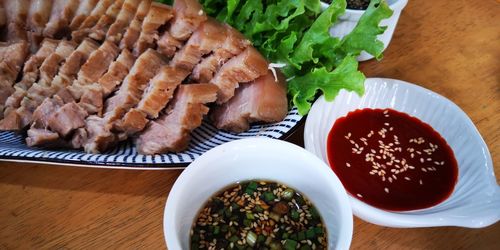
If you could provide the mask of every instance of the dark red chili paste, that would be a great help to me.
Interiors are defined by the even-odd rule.
[[[382,209],[394,211],[404,211],[428,208],[441,202],[451,195],[457,180],[458,172],[457,163],[452,150],[443,137],[430,126],[416,118],[391,109],[364,109],[351,112],[345,117],[337,119],[329,134],[327,144],[328,159],[331,167],[338,176],[349,193],[366,203]]]

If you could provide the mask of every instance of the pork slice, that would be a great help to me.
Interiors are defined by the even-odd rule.
[[[61,63],[73,53],[77,44],[73,42],[69,41],[61,41],[54,52],[46,58],[40,67],[40,76],[39,83],[49,86],[57,73]]]
[[[28,45],[26,41],[19,41],[21,42],[5,43],[0,49],[0,63],[4,63],[7,64],[15,70],[19,72],[25,60],[28,55]],[[9,79],[13,77],[8,75]]]
[[[70,30],[74,31],[78,29],[81,25],[91,14],[94,8],[99,6],[100,2],[100,0],[82,0],[77,10],[76,11],[74,16],[69,25]]]
[[[0,121],[0,130],[3,131],[11,131],[18,130],[21,125],[22,121],[22,117],[16,109],[14,112],[10,112],[6,113],[5,117],[1,120]]]
[[[224,23],[226,30],[226,36],[224,40],[216,50],[210,55],[202,59],[200,63],[195,66],[191,75],[191,80],[198,82],[209,82],[224,63],[225,63],[231,58],[239,54],[246,48],[251,45],[251,42],[246,39],[241,33],[230,26]]]
[[[107,126],[106,127],[107,122],[105,119],[97,116],[89,116],[86,120],[86,126],[85,128],[87,133],[87,137],[84,141],[84,148],[86,152],[91,153],[98,153],[103,152],[117,144],[118,140],[115,134],[111,132]]]
[[[125,77],[127,75],[135,60],[135,58],[132,54],[128,49],[123,49],[117,59],[110,65],[109,69],[98,81],[102,88],[104,96],[110,95],[121,83]]]
[[[86,111],[81,107],[75,103],[71,102],[66,104],[60,108],[55,111],[50,117],[48,121],[48,124],[51,130],[58,133],[62,138],[66,138],[70,133],[77,129],[85,126],[85,119],[88,115]]]
[[[21,129],[27,126],[31,123],[30,116],[30,112],[32,112],[47,98],[49,98],[56,94],[59,90],[67,86],[71,83],[82,64],[86,61],[90,54],[97,48],[97,44],[90,40],[84,40],[66,59],[61,66],[57,75],[49,86],[42,84],[38,82],[34,84],[27,90],[27,94],[21,102],[21,105],[16,112],[23,110],[24,114],[21,116],[24,116],[21,122],[21,127],[16,129]]]
[[[99,20],[105,13],[109,7],[113,4],[114,0],[100,0],[92,11],[89,16],[87,16],[78,29],[72,29],[73,31],[71,34],[73,40],[79,42],[83,40],[88,34],[91,30],[92,26],[93,28]]]
[[[26,91],[38,80],[39,76],[39,69],[42,64],[50,55],[54,53],[60,41],[47,38],[43,40],[40,48],[36,53],[31,55],[24,65],[23,70],[23,75],[21,80],[14,85],[15,92],[6,100],[5,105],[5,109],[4,114],[6,114],[14,109],[19,107],[21,101],[26,95]]]
[[[189,71],[178,69],[168,66],[164,66],[156,76],[148,82],[148,86],[144,92],[140,101],[136,108],[131,109],[125,114],[121,120],[116,122],[115,127],[116,130],[124,132],[127,137],[143,130],[149,119],[157,118],[159,113],[167,104],[173,96],[174,91],[189,74]]]
[[[92,84],[90,85],[85,85],[83,89],[84,90],[79,100],[79,101],[78,105],[82,107],[89,115],[98,114],[98,115],[102,115],[103,105],[103,101],[104,97],[102,87],[98,84]]]
[[[0,62],[0,118],[3,118],[3,116],[6,100],[15,92],[14,83],[28,54],[28,45],[25,41],[12,44],[2,49],[2,51],[0,54],[2,60]]]
[[[201,124],[204,115],[208,113],[208,108],[205,104],[216,100],[217,87],[210,84],[190,84],[179,86],[174,98],[169,104],[168,110],[165,114],[161,115],[159,119],[149,122],[145,130],[139,134],[135,141],[137,149],[140,154],[156,154],[165,153],[170,151],[177,152],[187,149],[190,139],[190,132]]]
[[[155,2],[153,2],[150,7],[148,13],[144,19],[143,24],[142,22],[141,32],[133,50],[134,54],[137,56],[143,53],[147,49],[153,46],[155,42],[159,39],[158,33],[158,29],[162,26],[166,24],[173,16],[173,10],[170,6]]]
[[[183,46],[183,42],[178,40],[171,36],[169,32],[165,31],[161,36],[157,42],[158,50],[161,53],[167,57],[170,58],[174,56],[175,52]]]
[[[29,11],[27,21],[27,26],[28,30],[32,31],[38,34],[41,34],[46,24],[49,20],[51,12],[53,0],[32,0]]]
[[[6,21],[7,24],[12,23],[16,23],[20,25],[20,27],[24,28],[28,14],[30,6],[30,0],[4,0],[3,5],[5,9]]]
[[[60,147],[64,145],[65,144],[63,140],[61,139],[57,133],[44,129],[36,128],[32,128],[34,129],[29,129],[27,134],[26,141],[27,145],[31,147],[37,146],[52,147]]]
[[[6,16],[5,9],[3,1],[0,1],[0,32],[4,27],[5,25],[6,27],[7,21]]]
[[[54,0],[52,7],[52,9],[49,20],[45,27],[43,31],[43,37],[49,37],[53,38],[59,33],[67,31],[69,28],[69,24],[73,17],[76,11],[79,6],[79,0]]]
[[[71,92],[66,88],[61,88],[55,95],[59,97],[65,104],[67,103],[74,102],[76,101]]]
[[[147,117],[146,119],[146,114],[136,109],[131,109],[126,113],[120,121],[115,122],[114,127],[115,130],[120,131],[121,135],[121,137],[126,138],[129,136],[141,131],[144,129],[148,121]]]
[[[33,113],[32,119],[33,123],[32,122],[31,128],[38,128],[47,129],[49,125],[49,121],[51,117],[58,109],[64,105],[63,100],[57,97],[55,98],[46,98],[36,109]]]
[[[146,85],[151,78],[155,76],[160,67],[165,64],[165,63],[160,54],[151,49],[147,49],[135,62],[129,73],[125,78],[119,90],[115,94],[114,96],[106,100],[105,108],[106,108],[100,131],[111,131],[115,125],[115,122],[120,120],[130,108],[136,106],[139,101],[143,91]],[[85,146],[86,151],[100,149],[105,151],[105,147],[101,145],[96,145],[96,142],[91,139],[85,143],[92,146]],[[110,142],[106,140],[106,145],[111,145],[117,142]],[[114,136],[112,140],[119,140],[118,136]],[[102,137],[95,137],[98,139]],[[126,137],[122,137],[123,140]]]
[[[200,3],[196,0],[175,0],[173,7],[176,14],[170,28],[170,34],[176,39],[180,41],[184,41],[188,39],[191,35],[198,27],[202,22],[206,21],[207,17]]]
[[[107,71],[110,65],[118,55],[119,49],[113,42],[105,41],[98,49],[92,52],[86,62],[82,65],[77,78],[77,82],[82,85],[89,84],[97,82],[102,75]]]
[[[151,5],[151,0],[143,0],[139,5],[134,17],[130,24],[127,28],[123,36],[123,38],[120,42],[120,48],[123,49],[133,50],[133,47],[139,37],[141,30],[142,23],[148,12]]]
[[[28,15],[27,21],[28,39],[30,42],[31,51],[34,53],[38,50],[38,46],[43,39],[42,33],[45,27],[45,26],[49,19],[52,7],[53,0],[32,0]]]
[[[194,67],[204,55],[210,53],[219,47],[223,42],[226,35],[226,30],[223,24],[212,18],[209,18],[208,20],[201,24],[191,36],[183,48],[176,53],[170,64],[171,65],[176,68],[181,68],[190,71],[192,71]]]
[[[286,86],[286,82],[281,73],[278,73],[278,82],[270,70],[266,75],[260,77],[250,83],[243,85],[235,91],[235,96],[223,105],[212,107],[210,117],[216,127],[227,131],[239,133],[249,129],[250,123],[257,122],[265,122],[267,123],[278,122],[284,119],[288,110],[288,104]]]
[[[120,11],[125,0],[115,0],[113,4],[108,8],[103,16],[101,16],[95,26],[90,29],[89,37],[90,37],[96,40],[101,41],[103,40],[106,34],[106,33],[111,25],[116,19]]]
[[[164,66],[156,76],[150,81],[146,90],[145,90],[140,102],[137,106],[137,109],[146,114],[148,118],[153,119],[157,118],[160,112],[167,104],[173,96],[175,90],[189,74],[189,72],[181,69],[177,69],[170,66]]]
[[[61,67],[60,66],[59,72],[52,82],[52,85],[61,88],[65,87],[71,84],[77,75],[81,67],[87,60],[92,52],[96,50],[99,46],[97,43],[90,39],[84,39],[82,43],[77,47],[65,61]]]
[[[30,72],[34,72],[38,70],[41,65],[46,58],[55,51],[60,41],[58,40],[54,40],[49,38],[45,38],[42,42],[40,47],[38,51],[34,54],[32,54],[26,62],[23,68],[23,74],[26,74]]]
[[[5,25],[7,28],[5,36],[7,41],[13,42],[17,42],[27,40],[26,23],[27,16],[29,11],[30,1],[28,0],[4,0],[3,5],[5,9]]]
[[[254,47],[250,46],[245,51],[229,60],[228,62],[223,65],[210,82],[211,83],[216,85],[219,89],[217,96],[217,104],[221,104],[227,102],[234,94],[235,89],[239,87],[239,83],[244,83],[252,81],[268,72],[268,63],[266,60]]]
[[[160,67],[165,64],[165,62],[159,53],[151,49],[149,49],[141,55],[135,62],[129,73],[124,80],[120,88],[115,94],[115,96],[109,99],[106,106],[106,113],[111,112],[118,108],[129,109],[133,107],[138,103],[147,84],[150,79],[155,76]]]
[[[126,28],[127,28],[134,17],[141,0],[126,0],[123,5],[115,21],[108,30],[106,35],[106,39],[117,44],[119,43],[122,38]]]
[[[21,101],[21,106],[32,112],[47,98],[49,98],[59,90],[55,88],[50,86],[39,84],[39,82],[35,83],[28,89],[26,97]],[[24,124],[27,125],[29,124]]]

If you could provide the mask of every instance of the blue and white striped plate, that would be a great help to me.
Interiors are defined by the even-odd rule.
[[[189,147],[186,151],[179,153],[171,153],[151,156],[142,155],[138,154],[134,145],[128,141],[121,144],[117,147],[103,154],[88,154],[84,152],[76,150],[58,149],[58,150],[28,147],[25,142],[24,136],[11,132],[0,132],[0,161],[33,162],[38,162],[50,164],[108,168],[139,169],[171,169],[184,168],[195,159],[205,152],[212,148],[227,142],[239,139],[251,137],[263,136],[271,138],[283,139],[293,132],[302,118],[298,113],[297,108],[293,108],[282,122],[272,124],[256,125],[252,126],[250,130],[239,134],[226,133],[217,129],[208,122],[203,122],[202,126],[198,128],[191,133],[192,137]]]

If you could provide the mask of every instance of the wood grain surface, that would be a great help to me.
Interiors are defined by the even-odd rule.
[[[165,249],[162,224],[163,211],[166,199],[173,184],[181,171],[142,171],[97,169],[2,162],[0,166],[0,249]],[[392,41],[381,62],[369,61],[361,64],[361,68],[368,77],[383,77],[400,79],[418,84],[437,92],[457,103],[470,117],[484,137],[492,155],[498,183],[500,172],[500,78],[500,2],[492,0],[472,1],[456,1],[448,0],[424,1],[410,0],[400,19]],[[380,227],[355,218],[352,249],[498,249],[500,245],[500,223],[481,229],[471,229],[450,227],[411,229],[399,229]],[[288,140],[303,146],[303,128],[301,128]]]

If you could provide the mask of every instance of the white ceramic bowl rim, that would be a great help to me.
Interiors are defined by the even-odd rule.
[[[260,137],[232,141],[216,147],[206,152],[187,167],[178,178],[171,190],[166,203],[163,220],[165,238],[167,245],[170,249],[176,249],[180,248],[180,235],[176,230],[179,216],[177,209],[177,205],[183,198],[181,194],[184,190],[189,190],[192,178],[201,171],[211,171],[211,165],[206,165],[216,159],[220,159],[220,155],[223,154],[230,156],[236,155],[236,151],[241,152],[246,152],[251,149],[274,153],[270,151],[285,152],[287,156],[296,161],[302,162],[312,168],[311,170],[328,179],[325,190],[331,191],[329,197],[335,197],[339,210],[335,216],[339,221],[338,227],[340,232],[336,238],[336,242],[337,249],[348,249],[352,240],[353,224],[352,211],[347,194],[340,181],[330,168],[321,160],[311,153],[300,147],[291,143],[279,140]],[[307,196],[311,196],[307,192],[303,192]],[[192,206],[197,206],[202,204],[196,204]]]
[[[436,99],[450,107],[450,109],[455,109],[457,115],[465,122],[465,126],[473,133],[481,149],[481,154],[485,160],[484,165],[478,166],[479,170],[487,172],[487,176],[483,175],[479,181],[484,181],[484,184],[489,187],[487,195],[480,196],[483,198],[489,197],[487,202],[483,201],[482,208],[477,208],[469,217],[458,215],[451,215],[446,213],[447,208],[443,208],[442,205],[453,197],[457,188],[460,183],[458,183],[453,194],[445,201],[433,207],[426,209],[404,212],[391,212],[376,208],[365,203],[351,196],[349,197],[352,205],[354,214],[363,219],[376,224],[395,227],[421,227],[444,226],[458,226],[475,228],[488,226],[500,220],[500,186],[496,183],[496,179],[494,173],[492,160],[486,144],[471,120],[457,105],[440,95],[417,85],[398,80],[379,78],[370,78],[365,81],[365,86],[372,84],[378,84],[386,86],[392,86],[399,85],[405,88],[408,94],[412,93],[414,94],[419,93],[428,95],[432,98]],[[305,127],[304,138],[306,148],[319,156],[318,148],[316,148],[314,131],[311,125],[315,119],[326,119],[326,117],[317,117],[316,114],[325,113],[325,105],[334,105],[334,103],[326,103],[322,96],[313,106],[307,118]],[[457,208],[457,206],[471,206],[465,202],[457,203],[451,208]],[[394,103],[394,97],[386,96],[382,98],[389,98]],[[353,97],[345,97],[350,100]],[[348,93],[344,91],[340,94]],[[377,108],[383,108],[378,105]]]
[[[389,6],[392,10],[397,11],[399,11],[403,9],[406,5],[408,1],[409,0],[387,0],[385,1],[389,3]],[[353,14],[359,16],[360,16],[366,11],[364,10],[350,9],[346,8],[346,14]],[[324,9],[328,8],[330,4],[326,3],[323,1],[321,1],[322,8]]]

